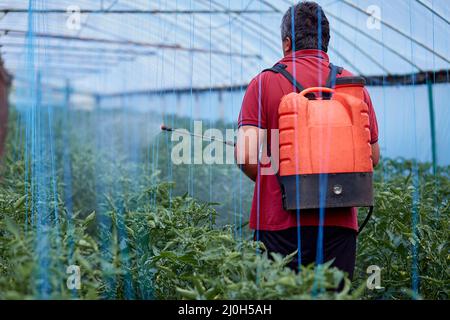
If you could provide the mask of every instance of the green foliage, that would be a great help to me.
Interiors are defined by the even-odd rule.
[[[382,270],[382,285],[385,289],[366,292],[368,298],[396,299],[409,298],[416,296],[411,290],[413,281],[414,256],[412,254],[413,245],[417,247],[417,271],[419,286],[419,297],[430,299],[448,299],[450,287],[450,271],[448,267],[450,260],[449,252],[450,184],[449,176],[450,168],[441,168],[439,176],[435,177],[431,174],[430,165],[418,164],[416,168],[418,174],[414,174],[415,163],[408,161],[399,161],[385,160],[377,171],[376,194],[376,206],[373,218],[359,238],[357,265],[357,273],[359,277],[356,282],[363,282],[367,277],[366,268],[372,265],[378,265]]]
[[[93,124],[95,120],[76,113],[77,122],[87,121],[86,128],[80,129],[76,126],[68,127],[69,153],[64,155],[64,141],[58,137],[55,141],[57,199],[47,202],[49,215],[44,229],[36,231],[30,206],[30,172],[26,172],[22,145],[13,141],[17,128],[11,127],[8,149],[1,166],[0,197],[0,299],[32,299],[36,298],[75,299],[383,299],[449,299],[449,230],[450,167],[440,168],[436,178],[431,174],[430,165],[403,160],[384,160],[376,172],[376,206],[373,218],[359,238],[356,274],[352,286],[343,273],[326,265],[304,267],[299,274],[285,267],[290,257],[267,256],[262,245],[253,241],[247,228],[239,226],[247,220],[240,213],[248,213],[252,192],[250,183],[240,176],[235,167],[210,166],[190,166],[169,167],[170,147],[167,136],[158,136],[154,145],[142,147],[145,155],[135,160],[126,157],[126,142],[111,134],[108,146],[99,145],[89,139],[96,135]],[[366,290],[366,268],[375,264],[382,269],[381,284],[384,290]],[[82,286],[80,291],[67,290],[67,265],[81,266]],[[48,296],[39,291],[43,262],[50,288]],[[61,165],[68,154],[72,180],[68,183],[64,180],[65,168]],[[418,295],[411,291],[415,265],[418,277]],[[194,177],[190,197],[186,193],[189,188],[188,175]],[[339,294],[335,289],[343,280],[346,288]],[[149,149],[160,155],[156,160],[148,156]],[[418,254],[416,262],[412,253],[415,245]],[[46,250],[40,250],[44,242]]]
[[[36,231],[32,229],[30,225],[25,224],[23,219],[24,205],[23,197],[17,198],[2,191],[0,201],[0,299],[32,299],[41,296],[38,290],[39,258],[49,259],[47,268],[50,277],[48,281],[52,292],[45,298],[60,299],[80,298],[91,299],[96,299],[100,297],[103,290],[102,278],[105,274],[100,267],[108,263],[101,259],[97,243],[92,236],[88,234],[87,229],[92,222],[92,215],[85,219],[80,219],[72,216],[70,228],[66,218],[62,218],[60,222],[60,229],[50,228],[44,230],[37,236]],[[79,265],[83,271],[82,281],[83,285],[81,291],[73,292],[67,289],[66,282],[67,276],[66,271],[67,265]],[[49,239],[46,253],[40,253],[39,246],[39,239]]]
[[[304,268],[299,275],[286,267],[291,257],[283,258],[276,255],[270,260],[265,253],[261,253],[263,249],[262,245],[248,240],[239,241],[233,238],[233,227],[229,226],[216,228],[214,222],[216,212],[209,205],[201,204],[189,197],[176,197],[168,204],[168,185],[162,185],[152,191],[158,193],[157,201],[160,205],[154,210],[130,213],[127,217],[127,227],[132,244],[144,240],[146,245],[143,256],[136,257],[135,266],[144,265],[154,272],[154,283],[155,297],[161,299],[284,299],[338,298],[343,299],[352,297],[348,293],[350,283],[347,279],[347,288],[339,295],[335,291],[341,281],[345,281],[343,272],[324,266],[316,269],[312,266]]]

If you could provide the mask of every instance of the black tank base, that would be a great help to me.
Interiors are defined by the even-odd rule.
[[[322,207],[329,208],[358,207],[370,207],[374,205],[373,184],[373,173],[368,172],[366,173],[350,173],[328,174],[297,175],[287,176],[279,176],[279,179],[282,191],[283,206],[285,210],[312,209],[318,209]],[[321,187],[325,189],[325,194],[320,194]],[[321,201],[321,196],[324,201]]]

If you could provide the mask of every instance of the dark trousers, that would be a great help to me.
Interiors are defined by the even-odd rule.
[[[323,262],[327,262],[334,259],[333,266],[347,273],[352,280],[355,266],[357,232],[351,229],[339,227],[323,227]],[[295,252],[298,248],[298,232],[297,228],[292,228],[280,231],[255,231],[255,239],[264,243],[269,253],[274,252],[285,256]],[[300,228],[301,252],[301,264],[306,266],[316,262],[317,258],[317,247],[319,231],[319,227],[304,226]],[[298,270],[298,255],[295,255],[294,259],[288,266],[294,270]]]

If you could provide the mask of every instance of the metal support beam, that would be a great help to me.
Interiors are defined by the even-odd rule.
[[[270,10],[157,10],[159,9],[151,10],[125,9],[117,10],[103,10],[81,9],[80,12],[82,14],[102,14],[100,15],[109,14],[128,14],[159,15],[163,14],[166,15],[178,15],[182,14],[187,15],[201,14],[210,15],[215,14],[213,15],[224,14],[222,15],[237,14],[241,15],[250,14],[273,14],[277,12]],[[68,10],[60,9],[37,9],[32,11],[33,14],[69,14]],[[20,8],[3,8],[5,9],[0,9],[0,13],[8,14],[9,13],[20,13],[25,14],[29,13],[28,9]]]
[[[393,75],[388,77],[384,75],[376,76],[369,76],[365,77],[367,86],[387,86],[385,87],[403,85],[422,85],[427,84],[427,79],[430,79],[434,75],[432,83],[450,83],[449,77],[447,76],[450,70],[443,70],[436,72],[433,71],[413,74]],[[220,92],[240,92],[247,89],[248,85],[246,84],[239,84],[241,85],[225,86],[220,86],[189,88],[170,88],[158,90],[151,89],[147,90],[140,90],[105,94],[91,93],[85,93],[92,95],[99,95],[103,98],[120,98],[134,96],[147,96],[167,94],[186,94],[197,93]]]
[[[436,177],[437,173],[437,160],[438,162],[437,155],[436,133],[435,118],[434,107],[433,86],[432,82],[428,79],[427,84],[428,91],[429,111],[430,123],[431,137],[432,159],[433,169],[433,173]]]
[[[430,7],[421,0],[416,0],[416,2],[417,2],[421,5],[427,9],[434,15],[438,17],[446,23],[448,24],[446,25],[450,25],[450,21],[446,18],[431,7]]]
[[[98,94],[102,99],[107,98],[119,98],[141,96],[156,96],[166,94],[190,94],[215,92],[232,91],[239,91],[247,89],[247,84],[240,84],[242,85],[225,86],[198,87],[196,88],[170,88],[158,90],[151,89],[149,90],[141,90],[121,92],[105,94]],[[90,93],[93,95],[95,93]]]
[[[380,76],[372,76],[366,77],[366,85],[371,86],[397,86],[420,85],[424,85],[428,83],[429,79],[433,79],[432,83],[450,83],[449,74],[450,70],[442,70],[438,71],[434,71],[422,72],[410,74],[404,74],[388,76],[384,75]]]
[[[60,94],[65,94],[66,92],[66,86],[62,87],[56,86],[47,82],[42,81],[42,89],[43,91],[55,93]],[[16,76],[13,81],[16,82],[20,85],[25,85],[29,86],[30,82],[30,80],[25,77]],[[71,94],[74,94],[89,97],[93,97],[92,93],[88,92],[78,91],[73,91],[71,87]],[[66,75],[64,76],[58,77],[59,82],[63,82],[67,83],[69,80],[66,73]],[[70,78],[74,78],[71,75]]]
[[[100,94],[99,92],[77,91],[73,91],[74,94],[93,97],[97,97],[99,99],[108,99],[138,96],[158,96],[164,94],[174,94],[178,95],[195,93],[206,93],[215,92],[219,93],[226,92],[241,92],[247,89],[247,84],[239,84],[241,85],[225,86],[218,86],[190,88],[169,88],[158,90],[152,89]],[[427,84],[432,87],[432,84],[437,83],[450,83],[449,77],[447,76],[450,70],[444,70],[437,72],[431,72],[414,74],[394,75],[390,77],[382,76],[366,77],[367,86],[387,86],[410,85],[413,81],[415,85],[422,85]],[[49,84],[44,84],[43,89],[61,93],[64,93],[65,89],[66,88],[56,87]],[[14,80],[27,83],[27,80],[16,77]],[[61,76],[61,78],[67,78],[67,73],[65,76]],[[429,118],[431,119],[435,119],[434,115]],[[436,164],[437,162],[437,151],[436,153]],[[432,112],[434,113],[434,107]]]
[[[66,77],[71,77],[71,74],[75,74],[79,75],[82,74],[105,73],[109,71],[109,69],[96,67],[84,67],[72,66],[54,65],[49,67],[52,67],[48,70],[41,69],[47,65],[40,65],[41,68],[40,71],[44,77],[48,74],[52,74],[62,72],[67,73]],[[15,72],[15,73],[20,72],[26,73],[28,70],[23,67],[23,64],[18,64],[13,66],[9,66],[8,70],[9,69]]]
[[[38,43],[34,45],[34,50],[39,51],[37,50],[50,51],[67,52],[75,54],[91,53],[92,54],[96,53],[100,56],[104,56],[110,54],[116,56],[136,56],[140,55],[145,56],[152,56],[157,55],[155,51],[148,50],[118,49],[107,48],[85,47],[75,46],[64,44],[59,45],[41,44]],[[18,43],[4,42],[0,42],[0,48],[18,48],[22,49],[26,48],[26,44]]]
[[[131,57],[104,57],[100,56],[90,55],[51,54],[44,52],[35,52],[35,61],[39,62],[43,66],[55,64],[70,64],[78,66],[82,66],[91,65],[97,66],[101,65],[108,66],[114,66],[122,62],[130,62],[135,60]],[[23,62],[26,61],[26,56],[24,52],[6,51],[2,51],[1,53],[3,57],[6,57],[5,61]]]
[[[64,94],[64,104],[66,111],[70,109],[70,103],[71,99],[72,91],[70,83],[70,82],[67,78],[66,83],[64,89],[63,88]]]

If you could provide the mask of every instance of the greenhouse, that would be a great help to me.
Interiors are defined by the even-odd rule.
[[[0,299],[142,299],[147,300],[192,299],[206,300],[219,299],[259,300],[272,299],[448,299],[450,286],[449,261],[450,168],[450,7],[447,0],[317,0],[330,24],[329,61],[364,80],[378,123],[381,160],[373,173],[374,203],[372,216],[358,238],[353,278],[323,258],[323,222],[318,227],[316,263],[293,270],[287,266],[292,258],[301,258],[303,241],[286,257],[268,254],[249,224],[253,198],[258,188],[234,162],[234,149],[244,98],[256,76],[283,58],[282,19],[298,1],[288,0],[95,0],[3,0],[0,9]],[[190,139],[194,147],[177,160],[179,141]],[[371,286],[368,278],[375,269],[381,273],[381,282]],[[360,208],[358,216],[360,226],[366,216],[366,209]],[[200,159],[195,155],[197,146],[201,149]]]

